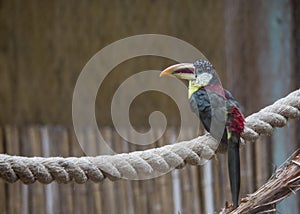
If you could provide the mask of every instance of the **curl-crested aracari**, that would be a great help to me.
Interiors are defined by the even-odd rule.
[[[206,60],[198,60],[193,63],[182,63],[171,66],[161,72],[160,76],[167,75],[176,77],[180,79],[184,79],[189,81],[188,95],[192,111],[199,117],[202,122],[205,129],[209,132],[218,140],[220,140],[220,144],[218,150],[223,151],[228,147],[228,166],[231,192],[234,208],[238,206],[239,193],[240,189],[240,162],[239,151],[240,135],[244,128],[244,118],[239,108],[238,104],[229,91],[225,90],[221,85],[212,64]]]

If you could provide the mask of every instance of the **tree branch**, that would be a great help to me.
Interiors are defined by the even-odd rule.
[[[242,199],[240,206],[236,209],[232,211],[232,205],[225,207],[219,214],[224,214],[253,213],[276,213],[276,203],[286,198],[293,193],[295,194],[300,188],[300,149],[297,149],[292,155],[292,156],[283,163],[270,178],[267,183],[260,187],[257,191],[253,193],[248,195],[248,197]]]

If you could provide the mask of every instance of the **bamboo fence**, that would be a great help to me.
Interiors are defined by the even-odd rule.
[[[218,154],[216,158],[202,166],[188,166],[181,169],[177,169],[160,177],[147,180],[136,181],[120,180],[113,182],[107,179],[100,183],[87,182],[86,184],[77,184],[73,183],[61,184],[54,182],[48,185],[37,183],[25,185],[20,182],[9,184],[0,179],[0,213],[7,213],[125,213],[209,213],[219,211],[231,199],[228,180],[226,155]],[[32,156],[59,156],[64,157],[85,155],[78,143],[72,128],[56,125],[33,125],[21,126],[5,125],[0,130],[0,153],[6,153],[11,155]],[[264,150],[253,149],[253,143],[247,143],[241,150],[242,183],[241,188],[241,198],[253,192],[264,183],[271,176],[273,169],[272,163],[263,161],[268,154],[264,153],[268,149]],[[112,129],[107,127],[100,130],[117,153],[148,149],[163,146],[163,142],[171,142],[176,136],[177,130],[173,127],[169,127],[162,139],[149,146],[138,146],[127,143]],[[95,143],[95,130],[83,130],[81,137],[90,143],[94,152],[100,153],[101,145]],[[191,133],[185,131],[186,140],[192,138]]]

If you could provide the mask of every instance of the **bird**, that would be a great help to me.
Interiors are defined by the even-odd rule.
[[[234,209],[238,207],[240,187],[240,156],[239,152],[240,140],[240,136],[244,129],[244,124],[245,120],[238,103],[229,91],[223,88],[213,65],[207,59],[201,59],[191,63],[181,63],[170,66],[161,72],[159,76],[172,76],[184,80],[188,80],[189,84],[188,89],[188,97],[191,109],[199,118],[203,125],[206,131],[210,133],[213,137],[220,141],[217,151],[225,152],[227,148],[228,157],[228,171],[233,204]]]

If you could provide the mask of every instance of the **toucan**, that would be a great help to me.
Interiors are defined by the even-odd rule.
[[[201,59],[196,61],[193,63],[182,63],[173,65],[167,68],[160,73],[160,76],[166,75],[175,77],[189,81],[188,94],[191,110],[198,116],[206,130],[207,131],[220,142],[219,146],[217,150],[223,152],[227,149],[228,155],[228,167],[231,193],[234,208],[238,207],[240,187],[240,157],[239,152],[240,140],[240,136],[244,129],[244,117],[237,102],[229,91],[224,89],[221,84],[215,69],[209,61]]]

